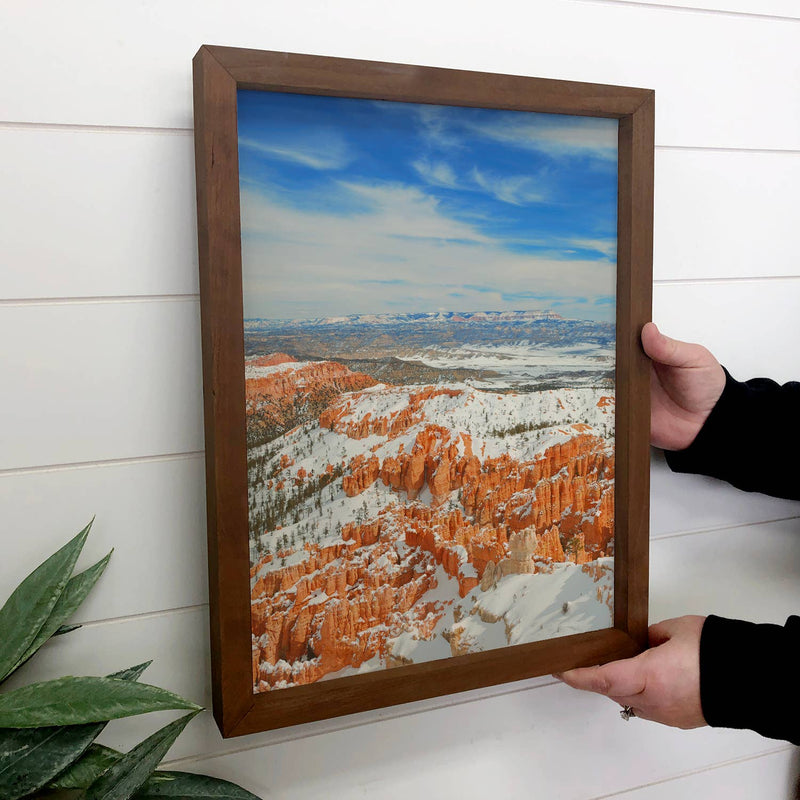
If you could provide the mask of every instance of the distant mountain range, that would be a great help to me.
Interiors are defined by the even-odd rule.
[[[462,312],[456,311],[395,314],[370,314],[287,320],[254,318],[245,320],[245,329],[262,329],[268,327],[276,327],[285,328],[293,326],[326,325],[336,326],[347,325],[389,325],[431,323],[482,323],[491,322],[514,323],[526,323],[544,321],[567,320],[553,311],[542,311],[524,310],[522,311],[476,311]]]
[[[534,374],[518,376],[533,387],[576,386],[583,380],[574,372],[577,367],[587,372],[583,377],[595,385],[612,370],[616,327],[610,322],[564,318],[553,311],[453,311],[389,314],[366,314],[301,320],[251,319],[245,321],[245,355],[250,357],[282,352],[302,361],[325,360],[349,360],[353,369],[371,374],[381,381],[408,382],[395,375],[391,380],[385,373],[386,364],[394,358],[446,369],[449,374],[405,376],[413,382],[437,382],[441,380],[467,380],[468,374],[452,374],[452,369],[491,370],[497,375],[507,373],[513,364],[517,373],[523,365],[538,366]],[[380,374],[366,364],[364,360],[373,360]],[[470,377],[482,380],[487,376],[476,373]],[[580,366],[575,359],[575,354],[580,356]]]

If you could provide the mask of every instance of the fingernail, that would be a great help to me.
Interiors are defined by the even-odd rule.
[[[563,681],[562,673],[552,673],[552,677],[560,681]]]

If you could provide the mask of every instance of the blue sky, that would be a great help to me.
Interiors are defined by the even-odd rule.
[[[616,269],[617,121],[608,119],[249,91],[238,92],[239,148],[245,318],[298,318],[392,312],[551,309],[567,317],[614,321]]]

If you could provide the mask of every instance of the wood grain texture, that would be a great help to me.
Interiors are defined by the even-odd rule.
[[[648,437],[647,366],[638,344],[639,332],[650,313],[652,259],[653,139],[653,93],[648,90],[251,50],[204,45],[195,58],[195,118],[205,406],[212,655],[215,715],[224,736],[234,736],[427,698],[633,655],[646,644],[647,606]],[[244,358],[235,91],[239,88],[610,117],[620,120],[617,409],[617,533],[615,584],[615,628],[257,694],[252,692],[244,390]]]
[[[247,513],[246,460],[244,394],[244,355],[238,177],[238,156],[235,82],[205,47],[194,58],[195,82],[195,133],[203,370],[206,456],[207,518],[209,558],[209,593],[211,609],[211,653],[214,678],[214,712],[221,729],[229,732],[252,704],[251,688],[249,561]]]
[[[214,46],[205,46],[224,65],[240,88],[280,91],[412,102],[612,117],[632,114],[649,94],[648,90],[604,85],[402,64]]]
[[[622,568],[615,571],[615,624],[632,635],[644,649],[647,643],[647,612],[649,499],[650,367],[640,343],[641,328],[651,317],[652,293],[654,123],[654,96],[651,92],[635,112],[620,121],[619,211],[618,230],[616,445],[617,467],[615,486],[615,556]]]

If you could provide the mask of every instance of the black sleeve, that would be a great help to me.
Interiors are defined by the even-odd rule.
[[[703,713],[710,726],[753,730],[763,735],[800,745],[800,683],[797,679],[797,664],[800,651],[800,617],[790,616],[785,625],[757,624],[710,615],[705,622],[700,641],[700,690]],[[800,495],[800,383],[792,382],[782,385],[763,377],[739,383],[725,370],[726,382],[723,393],[693,443],[686,450],[666,453],[667,462],[673,471],[697,473],[722,479],[741,489],[797,500]]]
[[[707,618],[702,631],[700,646],[700,688],[702,709],[706,720],[711,726],[754,730],[764,736],[788,741],[800,746],[800,683],[797,676],[798,658],[800,651],[800,617],[791,615],[784,626],[769,624],[756,624],[712,615]]]
[[[673,471],[699,473],[724,480],[745,491],[754,491],[789,499],[800,500],[800,382],[791,382],[781,385],[764,377],[742,382],[737,381],[725,370],[726,382],[723,393],[693,443],[685,450],[666,453],[667,463]]]

